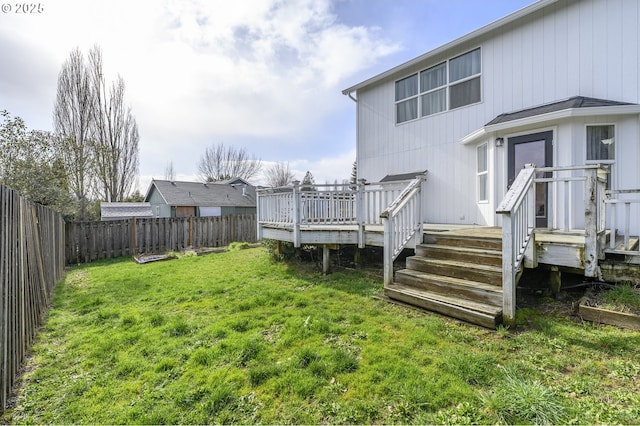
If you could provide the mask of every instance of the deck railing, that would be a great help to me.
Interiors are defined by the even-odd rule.
[[[561,230],[568,231],[573,228],[572,194],[571,185],[576,182],[582,183],[584,202],[584,225],[585,245],[583,254],[584,272],[585,277],[597,277],[599,272],[598,263],[603,248],[605,221],[604,199],[606,179],[606,170],[599,165],[537,168],[533,165],[527,165],[518,175],[496,212],[502,215],[503,293],[503,319],[507,324],[515,319],[515,302],[517,278],[530,245],[535,227],[535,199],[536,183],[553,184],[553,208],[548,210],[550,228],[562,223]],[[535,252],[531,249],[531,263],[536,266]],[[563,191],[558,191],[561,186]]]
[[[502,263],[503,297],[503,316],[507,323],[515,318],[515,307],[516,299],[515,289],[517,282],[517,275],[522,266],[525,252],[533,234],[535,226],[535,186],[534,182],[535,170],[534,165],[529,165],[520,171],[498,208],[496,212],[502,215]]]
[[[631,251],[631,223],[632,217],[638,217],[639,213],[640,199],[640,189],[627,189],[625,190],[607,190],[605,202],[608,207],[609,212],[608,216],[610,220],[609,228],[610,232],[610,239],[609,248],[611,251],[638,255],[640,254],[640,246]],[[617,213],[618,206],[623,206],[623,224],[622,233],[624,244],[622,250],[616,250],[616,237],[619,231],[616,227]]]
[[[384,224],[384,250],[383,248],[384,282],[385,286],[392,284],[393,280],[393,261],[407,245],[421,231],[422,225],[422,216],[421,212],[422,202],[422,188],[426,175],[416,177],[380,215]]]
[[[360,247],[364,247],[364,227],[369,226],[383,226],[381,214],[401,193],[409,181],[381,182],[371,183],[361,180],[354,184],[302,184],[296,181],[292,186],[259,190],[257,200],[258,239],[262,236],[261,229],[265,226],[275,226],[293,229],[294,246],[299,246],[300,226],[310,226],[329,225],[334,226],[349,225],[358,227],[360,236],[358,243]]]

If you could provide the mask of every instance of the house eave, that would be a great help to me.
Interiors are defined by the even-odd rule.
[[[475,143],[500,132],[510,131],[557,121],[564,119],[578,117],[613,115],[640,115],[640,105],[635,104],[629,105],[607,106],[584,108],[571,108],[567,109],[504,122],[491,125],[484,126],[467,135],[460,139],[460,143],[464,145]]]
[[[439,47],[397,66],[357,84],[343,90],[342,94],[347,96],[363,88],[384,80],[402,72],[443,53],[478,38],[499,28],[546,7],[558,1],[559,0],[540,0],[534,3],[469,33]]]

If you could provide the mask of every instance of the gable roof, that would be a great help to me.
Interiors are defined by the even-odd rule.
[[[341,94],[350,96],[353,92],[405,72],[405,71],[442,53],[455,48],[463,44],[486,35],[487,34],[506,25],[532,14],[544,8],[557,2],[559,0],[540,0],[534,3],[480,28],[454,40],[426,53],[397,66],[343,90]]]
[[[582,108],[603,107],[629,105],[634,105],[630,103],[579,96],[575,96],[568,99],[517,111],[499,115],[485,125],[488,126],[520,119],[527,118],[549,113],[570,109]]]
[[[255,187],[243,184],[230,184],[218,182],[205,183],[161,180],[152,180],[144,200],[148,202],[153,191],[157,191],[161,196],[167,205],[172,206],[224,207],[256,207],[256,198]]]

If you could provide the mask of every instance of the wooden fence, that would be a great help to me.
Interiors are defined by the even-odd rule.
[[[169,251],[178,251],[188,248],[218,247],[227,245],[234,241],[249,242],[257,241],[256,215],[239,215],[235,216],[137,219],[115,221],[68,223],[66,227],[66,260],[68,264],[86,263],[96,260],[147,253],[165,253]]]
[[[64,277],[64,222],[61,215],[40,205],[32,203],[20,196],[17,192],[0,185],[0,413],[4,411],[15,379],[24,359],[48,308],[52,289]]]

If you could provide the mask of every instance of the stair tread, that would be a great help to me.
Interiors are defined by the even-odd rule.
[[[480,248],[467,247],[457,246],[451,246],[440,244],[436,244],[424,243],[417,246],[427,249],[434,249],[450,251],[462,252],[471,254],[492,255],[499,257],[503,256],[501,250],[494,249]]]
[[[501,314],[502,310],[501,306],[492,305],[444,295],[395,283],[386,287],[385,286],[385,291],[397,292],[417,298],[431,300],[446,304],[454,307],[458,307],[480,313],[495,317]]]
[[[481,270],[489,272],[502,273],[502,266],[487,265],[475,263],[454,260],[446,259],[434,259],[426,257],[420,256],[410,256],[412,260],[428,264],[432,264],[432,263],[450,266],[455,267],[474,269]]]
[[[396,272],[396,274],[402,274],[411,276],[421,280],[436,280],[442,282],[466,287],[470,287],[484,290],[485,291],[496,293],[502,293],[502,288],[498,286],[471,280],[430,273],[426,272],[409,269],[403,269]]]

